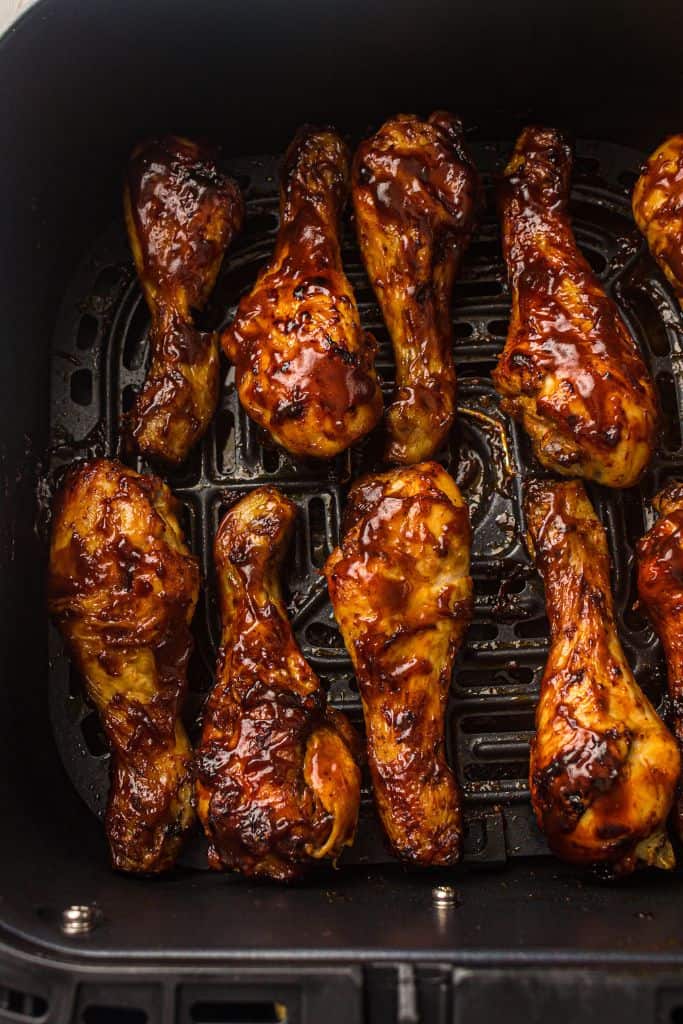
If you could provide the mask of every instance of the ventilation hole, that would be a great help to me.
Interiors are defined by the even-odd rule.
[[[123,413],[129,412],[134,403],[136,395],[136,389],[131,385],[127,385],[123,390],[121,400],[121,405]]]
[[[35,1019],[42,1018],[48,1011],[48,1001],[40,996],[3,986],[0,986],[0,1009],[5,1010],[24,1018]]]
[[[379,325],[375,326],[370,326],[368,329],[372,334],[377,342],[380,350],[386,352],[387,354],[391,353],[392,345],[388,330],[384,325]]]
[[[469,247],[467,251],[467,263],[485,264],[500,263],[502,258],[500,247],[497,239],[488,239],[473,242]]]
[[[517,576],[503,582],[504,590],[506,594],[520,594],[525,590],[527,583],[526,577],[521,576]]]
[[[243,245],[246,241],[256,238],[261,240],[264,235],[268,235],[274,233],[277,229],[279,225],[279,218],[276,212],[269,211],[263,211],[251,216],[247,216],[246,226],[242,238]]]
[[[215,426],[216,460],[220,471],[225,474],[233,473],[235,468],[235,422],[233,412],[229,410],[221,410],[216,417]]]
[[[514,625],[514,629],[515,635],[520,638],[543,638],[548,636],[549,630],[549,624],[547,618],[545,617],[520,622]]]
[[[588,246],[580,246],[582,252],[584,256],[594,272],[598,275],[603,273],[607,265],[607,259],[602,253]]]
[[[186,458],[180,465],[166,467],[165,474],[166,481],[171,488],[188,486],[197,482],[201,476],[202,460],[201,445],[195,445]]]
[[[481,740],[476,742],[476,756],[481,761],[497,762],[502,761],[515,761],[529,757],[529,739],[520,740],[510,739],[501,741],[499,736],[488,740]]]
[[[310,530],[309,540],[312,564],[317,568],[321,568],[330,552],[327,541],[325,506],[321,498],[314,497],[309,501],[308,508],[309,532]]]
[[[495,596],[499,593],[500,585],[499,581],[497,579],[489,578],[478,578],[474,580],[474,589],[475,595],[490,596]]]
[[[84,314],[81,318],[79,322],[76,338],[76,345],[81,350],[88,350],[94,345],[99,331],[99,325],[97,319],[93,316],[89,314]]]
[[[504,763],[470,764],[466,765],[464,771],[465,777],[469,782],[512,780],[526,781],[528,777],[528,761],[517,761],[519,762]]]
[[[458,375],[462,378],[488,378],[496,364],[496,359],[489,360],[471,360],[464,361],[458,364]]]
[[[313,646],[332,648],[338,648],[343,646],[340,633],[334,628],[318,622],[314,622],[307,626],[305,632],[306,640]]]
[[[468,639],[484,641],[493,640],[497,637],[498,630],[496,625],[492,623],[474,623],[470,628],[468,632]]]
[[[674,382],[672,375],[668,373],[660,373],[657,377],[657,381],[661,403],[663,424],[662,425],[662,445],[669,452],[677,451],[681,444],[681,437],[679,415]]]
[[[275,448],[269,447],[264,447],[262,455],[262,463],[266,472],[273,473],[277,471],[280,467],[280,453]]]
[[[629,171],[624,171],[619,174],[617,179],[622,186],[630,193],[632,190],[639,177],[639,174]]]
[[[464,300],[483,297],[490,297],[499,295],[503,290],[504,286],[502,280],[494,279],[495,280],[475,281],[468,281],[466,280],[456,283],[455,290],[456,298],[460,300]]]
[[[493,320],[488,323],[488,331],[492,336],[506,338],[509,330],[509,320]]]
[[[370,285],[363,281],[354,287],[354,292],[357,304],[359,307],[364,306],[369,306],[376,307],[376,302],[375,295]]]
[[[466,734],[477,734],[533,732],[535,728],[535,715],[533,710],[507,714],[467,715],[460,720],[460,728]]]
[[[456,339],[461,339],[470,338],[474,332],[474,328],[471,323],[459,321],[454,323],[453,328],[453,334]]]
[[[81,724],[81,730],[85,744],[91,755],[98,758],[108,754],[108,748],[104,734],[97,714],[93,711],[84,718]]]
[[[147,348],[147,335],[150,319],[148,309],[141,297],[128,323],[122,359],[125,367],[131,371],[136,371],[144,365]]]
[[[110,266],[103,269],[97,277],[93,291],[93,295],[103,299],[110,297],[119,287],[122,277],[120,268]]]
[[[569,206],[572,217],[575,221],[582,221],[590,225],[593,230],[600,229],[615,237],[620,237],[632,231],[633,225],[629,215],[622,215],[600,204],[587,202],[573,198]]]
[[[71,399],[77,404],[86,407],[92,403],[93,391],[93,380],[91,371],[88,369],[80,369],[73,373],[70,380],[70,389]]]
[[[115,1006],[109,1006],[92,1004],[83,1011],[82,1018],[84,1024],[145,1024],[149,1016],[145,1010],[138,1008]]]
[[[620,493],[621,503],[626,527],[627,535],[632,546],[636,541],[640,539],[645,531],[642,506],[633,491],[625,490]]]
[[[534,673],[530,667],[523,666],[515,669],[497,670],[492,675],[490,670],[482,669],[462,669],[457,676],[457,684],[463,687],[504,686],[519,684],[528,685],[533,681]]]
[[[202,1002],[193,1003],[190,1009],[191,1020],[197,1024],[287,1024],[287,1013],[286,1008],[283,1004],[272,1002]]]
[[[670,347],[666,329],[662,316],[646,293],[639,289],[634,288],[628,290],[625,296],[626,300],[640,327],[640,336],[645,339],[650,350],[658,356],[665,356],[669,354]]]
[[[181,500],[177,515],[178,521],[183,535],[189,544],[194,535],[194,508],[190,505]]]
[[[596,176],[599,172],[600,168],[600,163],[598,159],[593,157],[583,157],[575,156],[573,163],[573,171],[576,177]]]

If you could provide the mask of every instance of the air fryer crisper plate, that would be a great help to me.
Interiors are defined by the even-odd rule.
[[[458,422],[440,460],[454,474],[469,503],[473,527],[472,573],[475,587],[475,615],[457,664],[448,715],[449,752],[467,801],[466,861],[502,865],[508,857],[547,852],[530,812],[527,772],[535,703],[548,644],[542,589],[524,546],[520,502],[522,480],[541,471],[521,430],[502,413],[489,376],[506,336],[509,301],[490,180],[511,150],[511,143],[474,143],[471,148],[486,183],[488,203],[454,292],[455,358],[459,381]],[[360,703],[350,663],[334,620],[320,568],[339,537],[340,515],[351,480],[377,467],[378,446],[372,437],[327,465],[299,462],[267,444],[240,406],[229,369],[215,422],[184,468],[166,478],[185,507],[185,529],[207,580],[194,622],[197,649],[191,666],[187,721],[194,736],[204,695],[211,684],[219,632],[211,551],[220,514],[238,495],[264,482],[275,483],[300,506],[296,534],[284,575],[289,610],[301,648],[328,687],[331,701],[362,728]],[[622,311],[650,366],[665,416],[661,447],[641,487],[618,493],[595,487],[590,492],[609,535],[618,621],[625,650],[641,687],[658,703],[662,699],[664,672],[657,640],[643,618],[634,610],[633,545],[651,522],[650,498],[667,479],[683,473],[680,426],[683,332],[681,312],[642,244],[631,216],[629,194],[643,157],[637,152],[604,142],[578,143],[572,194],[573,223],[582,249]],[[144,377],[149,317],[133,269],[121,213],[117,210],[113,224],[79,266],[62,305],[52,351],[50,488],[73,459],[119,453],[118,422]],[[213,328],[231,321],[238,300],[271,253],[278,222],[277,157],[232,159],[225,165],[245,189],[248,216],[244,232],[227,257],[203,324]],[[88,806],[101,817],[106,803],[109,759],[96,713],[83,697],[81,683],[65,655],[59,634],[51,627],[51,714],[55,735],[67,772]],[[388,336],[361,263],[350,223],[345,226],[344,265],[354,285],[363,323],[380,341],[378,369],[389,394],[394,371]],[[357,841],[343,860],[379,863],[389,860],[366,784]],[[198,835],[181,862],[203,866],[203,842]]]

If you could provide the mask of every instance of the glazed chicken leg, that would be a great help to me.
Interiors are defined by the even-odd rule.
[[[352,191],[359,242],[363,258],[392,340],[396,362],[396,391],[386,419],[388,436],[387,461],[404,464],[432,457],[446,438],[455,416],[456,378],[452,352],[451,295],[457,269],[471,237],[479,200],[480,187],[478,175],[464,147],[462,123],[450,113],[434,112],[426,122],[413,115],[400,115],[386,122],[376,134],[360,145],[354,160]]]
[[[662,641],[668,667],[669,718],[680,749],[683,749],[683,483],[674,483],[660,493],[652,502],[660,517],[638,545],[638,592],[640,601]],[[679,785],[677,805],[677,823],[679,835],[683,840],[683,794]]]
[[[470,530],[468,510],[453,479],[436,463],[424,464],[364,479],[353,486],[345,516],[343,541],[326,562],[325,571],[334,610],[356,672],[365,717],[369,762],[377,807],[390,844],[398,857],[419,865],[450,865],[459,859],[462,837],[461,798],[445,754],[445,715],[453,663],[471,617],[472,583],[469,573]]]
[[[194,818],[192,803],[191,750],[179,715],[186,687],[186,670],[193,643],[189,628],[198,598],[200,570],[185,544],[177,518],[177,503],[164,483],[154,476],[142,476],[114,461],[97,460],[77,464],[68,474],[55,501],[50,551],[48,590],[50,610],[85,681],[88,696],[97,707],[112,755],[112,771],[106,825],[114,867],[130,872],[153,873],[172,867]]]
[[[374,370],[375,340],[362,329],[354,294],[343,271],[340,247],[340,216],[348,194],[348,152],[341,138],[332,130],[308,128],[300,130],[286,153],[281,180],[280,223],[273,259],[260,273],[252,291],[241,300],[235,320],[221,338],[225,353],[235,365],[239,397],[248,414],[282,446],[296,455],[332,458],[371,430],[382,414],[382,397]]]
[[[635,186],[633,196],[633,214],[639,228],[647,240],[650,250],[672,286],[679,301],[683,307],[683,134],[678,134],[668,139],[653,153]]]
[[[537,733],[531,747],[530,786],[535,814],[552,850],[567,861],[600,866],[614,876],[629,873],[640,864],[671,869],[675,860],[665,828],[681,766],[676,743],[635,681],[617,637],[609,578],[609,559],[605,533],[580,482],[536,481],[527,488],[526,509],[530,546],[544,582],[551,643],[536,716]]]
[[[287,880],[300,876],[307,862],[326,857],[336,860],[344,846],[353,842],[360,800],[360,773],[355,759],[356,737],[345,717],[327,706],[319,680],[298,649],[282,601],[277,573],[295,522],[296,506],[272,486],[254,490],[226,514],[216,535],[215,548],[223,628],[216,684],[207,704],[196,769],[198,812],[210,843],[209,860],[212,867],[236,869],[247,875]]]
[[[563,475],[585,477],[610,487],[628,487],[636,482],[651,458],[656,438],[657,408],[652,382],[642,358],[614,302],[607,295],[575,242],[568,213],[572,151],[559,134],[551,129],[529,127],[522,132],[504,174],[499,193],[504,251],[512,293],[512,310],[507,342],[493,376],[504,410],[524,424],[539,462]]]
[[[145,384],[127,417],[125,424],[130,445],[147,457],[170,464],[180,464],[207,429],[217,405],[219,386],[219,355],[217,335],[198,331],[193,322],[193,311],[203,308],[214,286],[225,250],[241,227],[245,208],[237,183],[221,174],[207,150],[186,139],[171,136],[139,145],[131,155],[124,197],[124,206],[129,238],[141,284],[151,313],[150,335],[151,361]]]

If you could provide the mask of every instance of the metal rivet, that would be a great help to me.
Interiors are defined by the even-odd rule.
[[[102,918],[101,909],[95,904],[86,905],[72,905],[64,909],[61,916],[61,930],[66,935],[76,935],[90,933]]]
[[[460,903],[460,898],[457,891],[453,886],[447,885],[439,885],[432,888],[432,899],[434,904],[439,907],[454,906]]]

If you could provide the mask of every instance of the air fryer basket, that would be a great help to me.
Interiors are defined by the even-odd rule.
[[[459,377],[459,424],[440,457],[457,479],[469,503],[473,528],[472,572],[475,583],[475,615],[455,675],[448,727],[449,749],[467,801],[467,861],[501,866],[508,858],[544,853],[544,841],[533,823],[528,790],[528,749],[540,679],[547,652],[547,632],[542,587],[524,547],[520,494],[524,478],[540,472],[523,432],[502,413],[489,376],[506,337],[509,300],[490,182],[510,151],[510,143],[472,142],[473,155],[484,177],[489,201],[454,293],[455,360]],[[186,465],[167,478],[184,504],[187,533],[208,582],[195,625],[198,650],[193,667],[188,717],[191,731],[212,680],[219,634],[212,561],[212,541],[225,506],[247,488],[273,481],[296,501],[301,512],[285,578],[289,591],[289,609],[301,647],[327,685],[333,703],[344,708],[362,731],[362,713],[350,663],[336,625],[320,568],[339,538],[340,513],[350,481],[377,467],[377,437],[329,463],[303,463],[268,445],[240,406],[230,370],[214,425]],[[578,142],[571,210],[578,239],[593,267],[620,304],[648,360],[665,412],[662,448],[641,488],[623,495],[597,488],[592,493],[610,535],[618,616],[629,659],[642,686],[657,703],[661,698],[662,668],[653,631],[633,608],[633,544],[650,524],[648,498],[669,476],[683,473],[677,394],[682,383],[674,361],[683,344],[683,327],[678,304],[661,279],[631,220],[629,195],[642,155],[615,144]],[[80,456],[120,454],[119,420],[145,373],[149,318],[128,250],[122,218],[118,209],[112,225],[87,253],[68,289],[56,330],[52,356],[50,461],[43,496],[49,496],[63,466]],[[271,252],[278,221],[278,158],[232,158],[225,167],[246,189],[247,216],[244,234],[226,259],[204,324],[219,327],[233,317],[236,303]],[[96,712],[82,698],[82,684],[52,629],[50,703],[57,743],[65,766],[83,799],[101,818],[106,802],[109,759]],[[348,224],[343,262],[353,282],[364,325],[381,341],[377,366],[389,394],[393,378],[392,349]],[[366,787],[358,839],[341,863],[383,863],[389,859]],[[204,866],[206,858],[199,834],[182,862]]]
[[[466,119],[478,164],[488,177],[499,166],[521,124],[538,119],[569,130],[578,138],[572,203],[579,243],[621,306],[652,368],[666,417],[661,449],[641,487],[617,496],[596,488],[591,492],[609,534],[621,636],[641,685],[658,700],[664,681],[659,645],[633,605],[632,543],[650,523],[649,497],[683,466],[680,428],[683,320],[631,223],[628,192],[643,155],[681,123],[680,11],[673,2],[552,5],[530,0],[512,7],[486,0],[472,7],[429,0],[420,5],[351,0],[342,4],[157,0],[41,0],[0,43],[4,272],[2,276],[0,578],[0,792],[4,826],[0,854],[0,1021],[264,1021],[321,1021],[487,1021],[504,1007],[507,1022],[601,1014],[606,1021],[681,1021],[683,946],[678,905],[680,875],[640,875],[619,886],[604,886],[548,857],[529,811],[525,764],[534,704],[547,645],[542,590],[523,547],[518,488],[534,467],[524,435],[501,414],[488,375],[504,339],[508,305],[491,196],[456,290],[454,308],[460,415],[450,446],[440,455],[461,483],[473,510],[476,616],[457,669],[449,718],[450,751],[467,797],[467,863],[455,871],[409,872],[389,860],[367,798],[358,843],[341,866],[286,889],[200,871],[204,853],[198,839],[176,872],[156,881],[129,880],[110,872],[100,821],[108,767],[97,724],[53,632],[48,639],[44,598],[45,530],[51,491],[64,465],[87,454],[117,452],[117,419],[144,371],[147,318],[127,249],[120,213],[121,174],[131,145],[154,132],[178,131],[222,144],[225,164],[247,187],[248,223],[224,268],[206,324],[222,323],[270,250],[277,221],[276,159],[242,154],[280,153],[302,121],[334,122],[353,141],[396,110],[456,109]],[[336,536],[349,481],[376,462],[374,441],[326,468],[295,464],[265,444],[241,412],[228,377],[219,414],[198,455],[170,481],[185,506],[188,535],[204,561],[209,599],[198,609],[189,719],[195,718],[211,676],[217,634],[209,546],[221,508],[238,493],[266,480],[277,482],[301,507],[288,575],[290,608],[300,642],[337,702],[359,720],[358,698],[318,571]],[[391,361],[386,336],[347,224],[345,259],[365,320],[381,340],[380,372],[390,387]],[[455,889],[444,903],[438,885]]]

